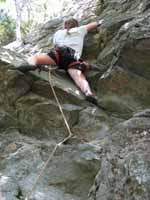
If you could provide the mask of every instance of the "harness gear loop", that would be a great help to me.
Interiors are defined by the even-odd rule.
[[[59,55],[58,51],[57,53],[57,47],[56,50],[54,48],[52,51],[54,54],[56,58],[56,64],[58,65],[60,60]]]
[[[30,192],[29,192],[25,198],[25,200],[29,200],[29,199],[36,187],[38,182],[39,182],[50,161],[53,158],[56,151],[59,146],[60,146],[72,137],[73,135],[71,131],[70,127],[67,121],[62,108],[60,103],[53,86],[51,83],[52,78],[51,77],[51,71],[57,68],[52,68],[49,66],[47,66],[45,67],[49,69],[49,84],[53,93],[54,96],[57,103],[65,124],[68,132],[68,136],[63,139],[63,140],[56,144],[51,153],[46,161],[43,165],[42,170],[41,168],[40,172],[37,177],[34,184],[33,185]]]

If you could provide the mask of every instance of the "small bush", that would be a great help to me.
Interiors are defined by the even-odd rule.
[[[1,11],[0,12],[1,12],[0,19],[0,45],[5,45],[15,40],[15,21],[9,17],[9,16]]]

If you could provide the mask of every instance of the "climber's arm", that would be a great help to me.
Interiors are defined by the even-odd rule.
[[[97,22],[93,22],[86,25],[87,31],[89,32],[100,26],[101,26],[101,25],[103,21],[104,20],[100,20]]]

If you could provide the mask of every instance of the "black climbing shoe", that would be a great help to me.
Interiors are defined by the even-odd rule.
[[[94,105],[98,106],[98,104],[97,97],[94,95],[87,95],[86,98],[86,100],[94,104]]]
[[[32,65],[28,64],[24,63],[26,64],[22,64],[15,68],[15,69],[20,71],[24,73],[28,72],[29,71],[33,71],[37,69],[38,67],[36,65]]]
[[[94,70],[99,71],[101,69],[95,64],[90,64],[90,70]]]
[[[22,63],[24,64],[21,64],[15,67],[15,65],[9,64],[9,69],[14,70],[18,70],[24,73],[26,73],[30,71],[35,71],[37,68],[39,72],[44,71],[48,72],[49,70],[49,66],[50,66],[50,69],[55,70],[59,68],[55,65],[41,65],[37,64],[39,65],[33,65],[26,63]]]

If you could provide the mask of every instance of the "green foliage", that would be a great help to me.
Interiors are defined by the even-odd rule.
[[[21,34],[22,39],[34,28],[38,25],[59,16],[60,5],[61,5],[58,0],[55,1],[51,0],[8,0],[10,1],[4,0],[0,0],[0,45],[4,45],[19,38]],[[20,28],[20,23],[21,25],[21,31]]]
[[[5,45],[14,40],[15,38],[15,21],[12,19],[6,14],[1,11],[0,12],[1,12],[0,19],[0,45]]]
[[[21,25],[21,32],[23,37],[27,35],[29,33],[32,26],[33,21],[23,21]]]

